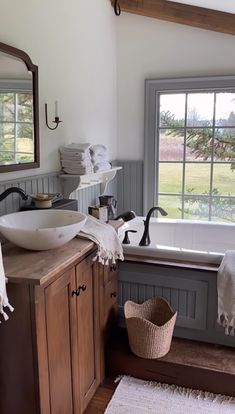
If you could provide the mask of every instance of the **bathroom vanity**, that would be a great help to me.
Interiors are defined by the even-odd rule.
[[[104,374],[104,352],[105,342],[109,333],[108,322],[116,312],[117,282],[117,266],[102,266],[93,260],[97,247],[90,241],[77,238],[63,246],[54,250],[38,252],[28,251],[8,243],[2,247],[5,271],[8,278],[7,290],[10,301],[15,308],[8,321],[1,325],[0,356],[0,369],[2,374],[0,380],[0,412],[11,414],[63,414],[79,414],[83,412],[103,378]]]

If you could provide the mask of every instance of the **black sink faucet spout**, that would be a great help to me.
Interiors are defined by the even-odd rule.
[[[141,246],[149,246],[150,242],[149,229],[149,225],[151,216],[154,211],[159,211],[162,216],[167,216],[168,214],[165,210],[160,207],[156,206],[150,209],[146,217],[146,220],[144,220],[144,232],[141,240],[139,244]]]
[[[17,193],[21,196],[22,200],[26,200],[28,199],[28,195],[26,195],[26,194],[21,188],[15,187],[11,187],[7,189],[2,193],[0,195],[0,202],[4,200],[7,196],[13,193]]]

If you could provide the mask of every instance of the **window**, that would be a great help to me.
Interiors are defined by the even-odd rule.
[[[6,89],[0,83],[0,134],[1,138],[0,145],[0,165],[34,162],[34,136],[33,113],[33,96],[31,90],[17,90],[17,85],[14,85],[14,90]]]
[[[231,77],[202,78],[152,81],[146,81],[146,114],[145,137],[145,204],[146,210],[152,205],[157,204],[167,210],[169,218],[176,218],[221,221],[234,221],[235,217],[235,78]]]

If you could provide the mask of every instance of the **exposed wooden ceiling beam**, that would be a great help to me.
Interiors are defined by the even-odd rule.
[[[118,0],[122,11],[159,19],[205,29],[228,34],[235,35],[235,14],[228,13],[210,9],[199,7],[163,0]],[[115,0],[111,0],[112,5],[114,5]]]

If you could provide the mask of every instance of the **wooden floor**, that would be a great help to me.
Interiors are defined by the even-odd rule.
[[[110,378],[103,383],[98,389],[95,394],[87,408],[84,414],[103,414],[108,404],[111,399],[116,387],[116,385],[114,382],[114,378]]]
[[[192,341],[174,338],[172,344],[170,352],[164,357],[160,359],[152,360],[139,358],[133,354],[130,350],[126,333],[124,330],[119,330],[116,338],[115,335],[107,350],[106,371],[108,377],[97,391],[86,410],[84,414],[103,414],[108,404],[111,399],[117,385],[113,380],[120,375],[129,375],[138,378],[153,381],[158,381],[182,386],[197,389],[233,396],[235,397],[235,349]]]
[[[123,330],[119,330],[118,335],[112,342],[107,350],[106,373],[115,377],[119,375],[127,375],[146,380],[155,381],[208,391],[214,393],[219,393],[235,397],[235,349],[227,347],[176,338],[173,339],[170,352],[164,358],[150,360],[137,357],[130,350],[126,332]]]

